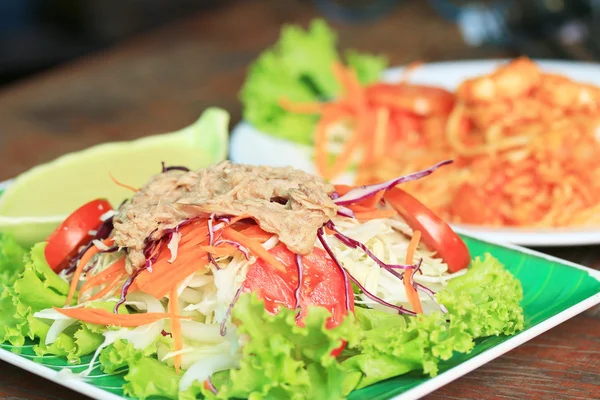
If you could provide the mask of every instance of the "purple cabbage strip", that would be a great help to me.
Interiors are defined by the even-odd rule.
[[[214,245],[214,232],[213,227],[214,217],[214,213],[212,213],[209,218],[208,221],[208,229],[209,241],[209,245],[212,246]],[[212,254],[208,252],[208,258],[210,262],[214,265],[217,270],[221,270],[219,266],[216,262]]]
[[[336,227],[332,221],[328,221],[326,224],[327,227],[335,232],[334,236],[344,244],[347,246],[355,249],[358,248],[362,250],[374,261],[381,267],[389,271],[394,275],[393,269],[409,269],[415,267],[412,265],[404,265],[386,264],[371,252],[365,245],[358,241],[349,237],[338,231]]]
[[[447,160],[438,163],[427,169],[403,176],[377,184],[357,187],[352,189],[341,197],[334,199],[334,202],[338,205],[349,205],[364,200],[373,196],[377,193],[383,190],[387,190],[399,184],[419,179],[432,174],[437,169],[442,166],[447,165],[453,162],[452,160]]]
[[[351,300],[348,294],[348,290],[350,289],[350,285],[348,279],[349,274],[347,272],[341,264],[337,259],[334,254],[327,242],[324,233],[323,227],[320,227],[317,232],[318,239],[321,243],[326,251],[334,262],[337,267],[342,275],[344,284],[345,300],[346,309],[349,313],[351,309]]]
[[[219,240],[215,242],[215,246],[218,246],[222,244],[229,244],[235,247],[241,252],[242,252],[246,259],[249,260],[250,258],[250,253],[248,249],[240,244],[236,242],[228,240],[222,239],[224,240]]]
[[[121,293],[119,301],[115,304],[113,311],[114,314],[117,314],[119,309],[121,305],[125,303],[128,292],[136,277],[143,271],[147,269],[146,265],[145,267],[140,268],[133,273],[127,280],[124,284],[121,290]]]
[[[349,285],[348,278],[355,284],[356,284],[363,293],[372,300],[378,303],[393,309],[397,311],[400,314],[416,315],[417,314],[404,308],[404,307],[391,304],[371,293],[356,279],[344,269],[340,262],[337,259],[325,239],[322,226],[317,232],[319,240],[334,262],[343,273],[346,293]],[[346,304],[348,312],[351,309],[349,303],[349,296],[346,296]]]
[[[449,312],[448,311],[446,307],[442,304],[437,301],[435,297],[435,292],[421,284],[417,282],[415,286],[415,289],[424,293],[439,307],[441,312],[445,314]]]
[[[303,269],[302,256],[296,253],[295,257],[298,270],[298,285],[294,292],[296,304],[295,308],[298,310],[300,309],[300,298],[301,290],[303,282]],[[296,316],[296,320],[300,319],[301,312],[298,312]]]
[[[229,306],[223,319],[220,325],[220,334],[223,338],[226,334],[227,330],[226,324],[231,314],[232,310],[240,295],[244,287],[243,283],[238,290],[236,292],[232,301]]]
[[[161,162],[162,168],[162,173],[173,170],[179,170],[185,172],[189,172],[190,170],[190,169],[184,166],[174,166],[166,167],[165,162]]]
[[[168,332],[167,333],[164,329],[161,331],[161,335],[164,337],[168,336],[172,338],[172,333]]]
[[[85,252],[91,248],[94,244],[93,243],[94,240],[103,240],[108,238],[113,229],[113,216],[104,220],[98,229],[97,229],[96,233],[86,246],[82,248],[79,252],[70,262],[64,273],[68,274],[72,273],[76,268],[77,264]]]
[[[211,376],[209,376],[206,382],[207,382],[209,388],[215,395],[218,394],[218,391],[214,385],[211,379]]]
[[[340,205],[338,205],[338,209],[337,214],[342,216],[345,217],[351,218],[355,218],[355,216],[354,212],[350,209],[344,206]]]
[[[417,271],[420,271],[422,265],[423,259],[421,258],[413,274],[410,275],[409,283],[412,287],[416,289],[414,278],[415,275]]]

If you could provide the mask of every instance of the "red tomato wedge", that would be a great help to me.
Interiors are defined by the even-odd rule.
[[[447,264],[450,272],[456,272],[469,266],[471,258],[469,251],[463,240],[454,232],[450,226],[415,198],[399,188],[391,188],[384,196],[385,201],[396,210],[413,230],[420,230],[422,234],[422,239],[425,245],[431,250],[436,252]]]
[[[311,255],[302,256],[302,283],[299,295],[299,306],[301,310],[299,325],[306,314],[308,306],[314,305],[324,307],[333,313],[331,318],[327,320],[326,326],[329,330],[339,325],[347,313],[345,302],[346,296],[353,296],[351,287],[348,288],[348,292],[344,293],[344,279],[337,267],[324,250],[315,247]],[[286,266],[285,273],[279,271],[265,263],[260,259],[250,266],[246,278],[244,291],[256,292],[260,298],[264,299],[266,309],[269,313],[276,314],[280,307],[296,308],[296,290],[298,286],[298,269],[295,256],[285,245],[281,244],[268,251]],[[340,348],[333,350],[332,355],[337,356],[344,349],[345,343]],[[353,302],[350,303],[353,310]]]
[[[98,229],[102,223],[101,216],[113,208],[109,202],[103,199],[98,199],[85,204],[70,215],[47,239],[48,244],[45,249],[45,256],[48,263],[53,270],[58,273],[63,269],[67,267],[71,258],[77,255],[79,247],[90,241],[93,237],[89,232]]]

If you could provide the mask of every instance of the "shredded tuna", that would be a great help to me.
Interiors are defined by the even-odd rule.
[[[292,168],[259,167],[224,162],[205,169],[188,172],[173,170],[156,175],[124,205],[114,219],[115,245],[127,248],[130,265],[136,268],[144,264],[143,248],[147,239],[156,240],[162,237],[164,231],[174,227],[183,220],[204,214],[227,215],[250,214],[264,230],[278,235],[280,240],[293,252],[304,255],[312,251],[318,229],[337,214],[337,207],[327,194],[333,192],[333,186],[314,176]]]

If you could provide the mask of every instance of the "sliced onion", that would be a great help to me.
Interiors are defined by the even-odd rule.
[[[237,290],[231,303],[230,304],[220,325],[220,335],[222,336],[226,336],[227,332],[227,323],[231,314],[232,310],[240,295],[244,287],[243,283],[238,290]]]
[[[338,206],[343,205],[349,205],[369,198],[383,190],[387,190],[399,184],[419,179],[429,175],[442,166],[447,165],[453,162],[452,160],[447,160],[438,163],[427,169],[407,175],[399,177],[377,184],[357,187],[352,189],[345,194],[333,200]]]
[[[169,262],[167,263],[172,263],[176,260],[178,252],[179,243],[181,239],[182,235],[179,231],[177,231],[170,234],[170,238],[167,247],[169,249],[171,256],[167,261]]]
[[[203,382],[209,378],[213,373],[238,367],[238,359],[229,354],[225,353],[226,354],[214,355],[204,358],[203,358],[192,365],[185,373],[182,377],[179,383],[179,387],[180,391],[185,391],[196,381]]]
[[[181,323],[182,334],[184,338],[196,341],[200,341],[210,343],[221,343],[224,339],[220,332],[220,323],[212,324],[207,324],[194,321],[182,320]]]
[[[416,290],[420,291],[424,293],[439,307],[441,312],[445,314],[449,312],[448,311],[446,307],[442,304],[437,301],[435,297],[435,292],[434,292],[430,289],[418,283],[416,283]]]

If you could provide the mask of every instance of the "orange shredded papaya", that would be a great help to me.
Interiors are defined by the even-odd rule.
[[[122,183],[115,178],[110,171],[108,173],[112,181],[117,185],[126,189],[130,190],[134,192],[137,192],[141,189],[139,188],[135,188],[129,185]]]
[[[108,282],[104,288],[89,298],[88,301],[94,301],[102,298],[110,293],[116,288],[117,284],[126,273],[125,269],[123,271],[114,276],[112,280]]]
[[[183,348],[183,340],[180,320],[176,318],[172,318],[170,321],[172,338],[173,338],[174,348],[175,351],[181,351]],[[176,316],[179,312],[179,300],[178,285],[174,285],[172,288],[169,300],[168,309],[169,307],[169,313]],[[174,355],[174,367],[178,375],[181,367],[181,354]]]
[[[106,326],[135,327],[152,323],[165,318],[188,319],[192,317],[185,317],[169,313],[151,313],[129,314],[116,314],[103,309],[89,308],[62,308],[54,307],[55,310],[66,316],[88,323],[102,325]]]
[[[70,286],[65,305],[70,305],[72,301],[74,295],[77,289],[78,282],[84,267],[91,259],[95,255],[100,251],[94,244],[82,255],[76,267]],[[114,238],[108,238],[101,242],[107,246],[113,242]]]
[[[410,268],[405,271],[404,276],[404,284],[408,299],[416,313],[423,313],[422,306],[418,294],[416,290],[411,284],[411,278],[414,273],[414,269]],[[421,236],[421,232],[419,230],[415,230],[412,237],[407,250],[406,261],[406,265],[412,265],[414,262],[414,255],[416,251]]]
[[[228,228],[223,232],[223,236],[228,239],[236,242],[247,248],[248,250],[258,258],[261,258],[263,261],[282,272],[287,271],[283,264],[263,247],[260,242],[253,239],[249,238],[238,232],[230,228]]]
[[[392,209],[388,209],[384,210],[375,209],[370,211],[356,212],[354,217],[360,221],[364,221],[381,218],[390,218],[397,215],[396,211]]]
[[[79,291],[79,297],[81,297],[81,294],[94,287],[104,283],[114,278],[115,275],[120,275],[121,272],[125,271],[125,259],[126,258],[122,257],[112,264],[107,268],[103,271],[94,276],[90,277],[82,286]]]

